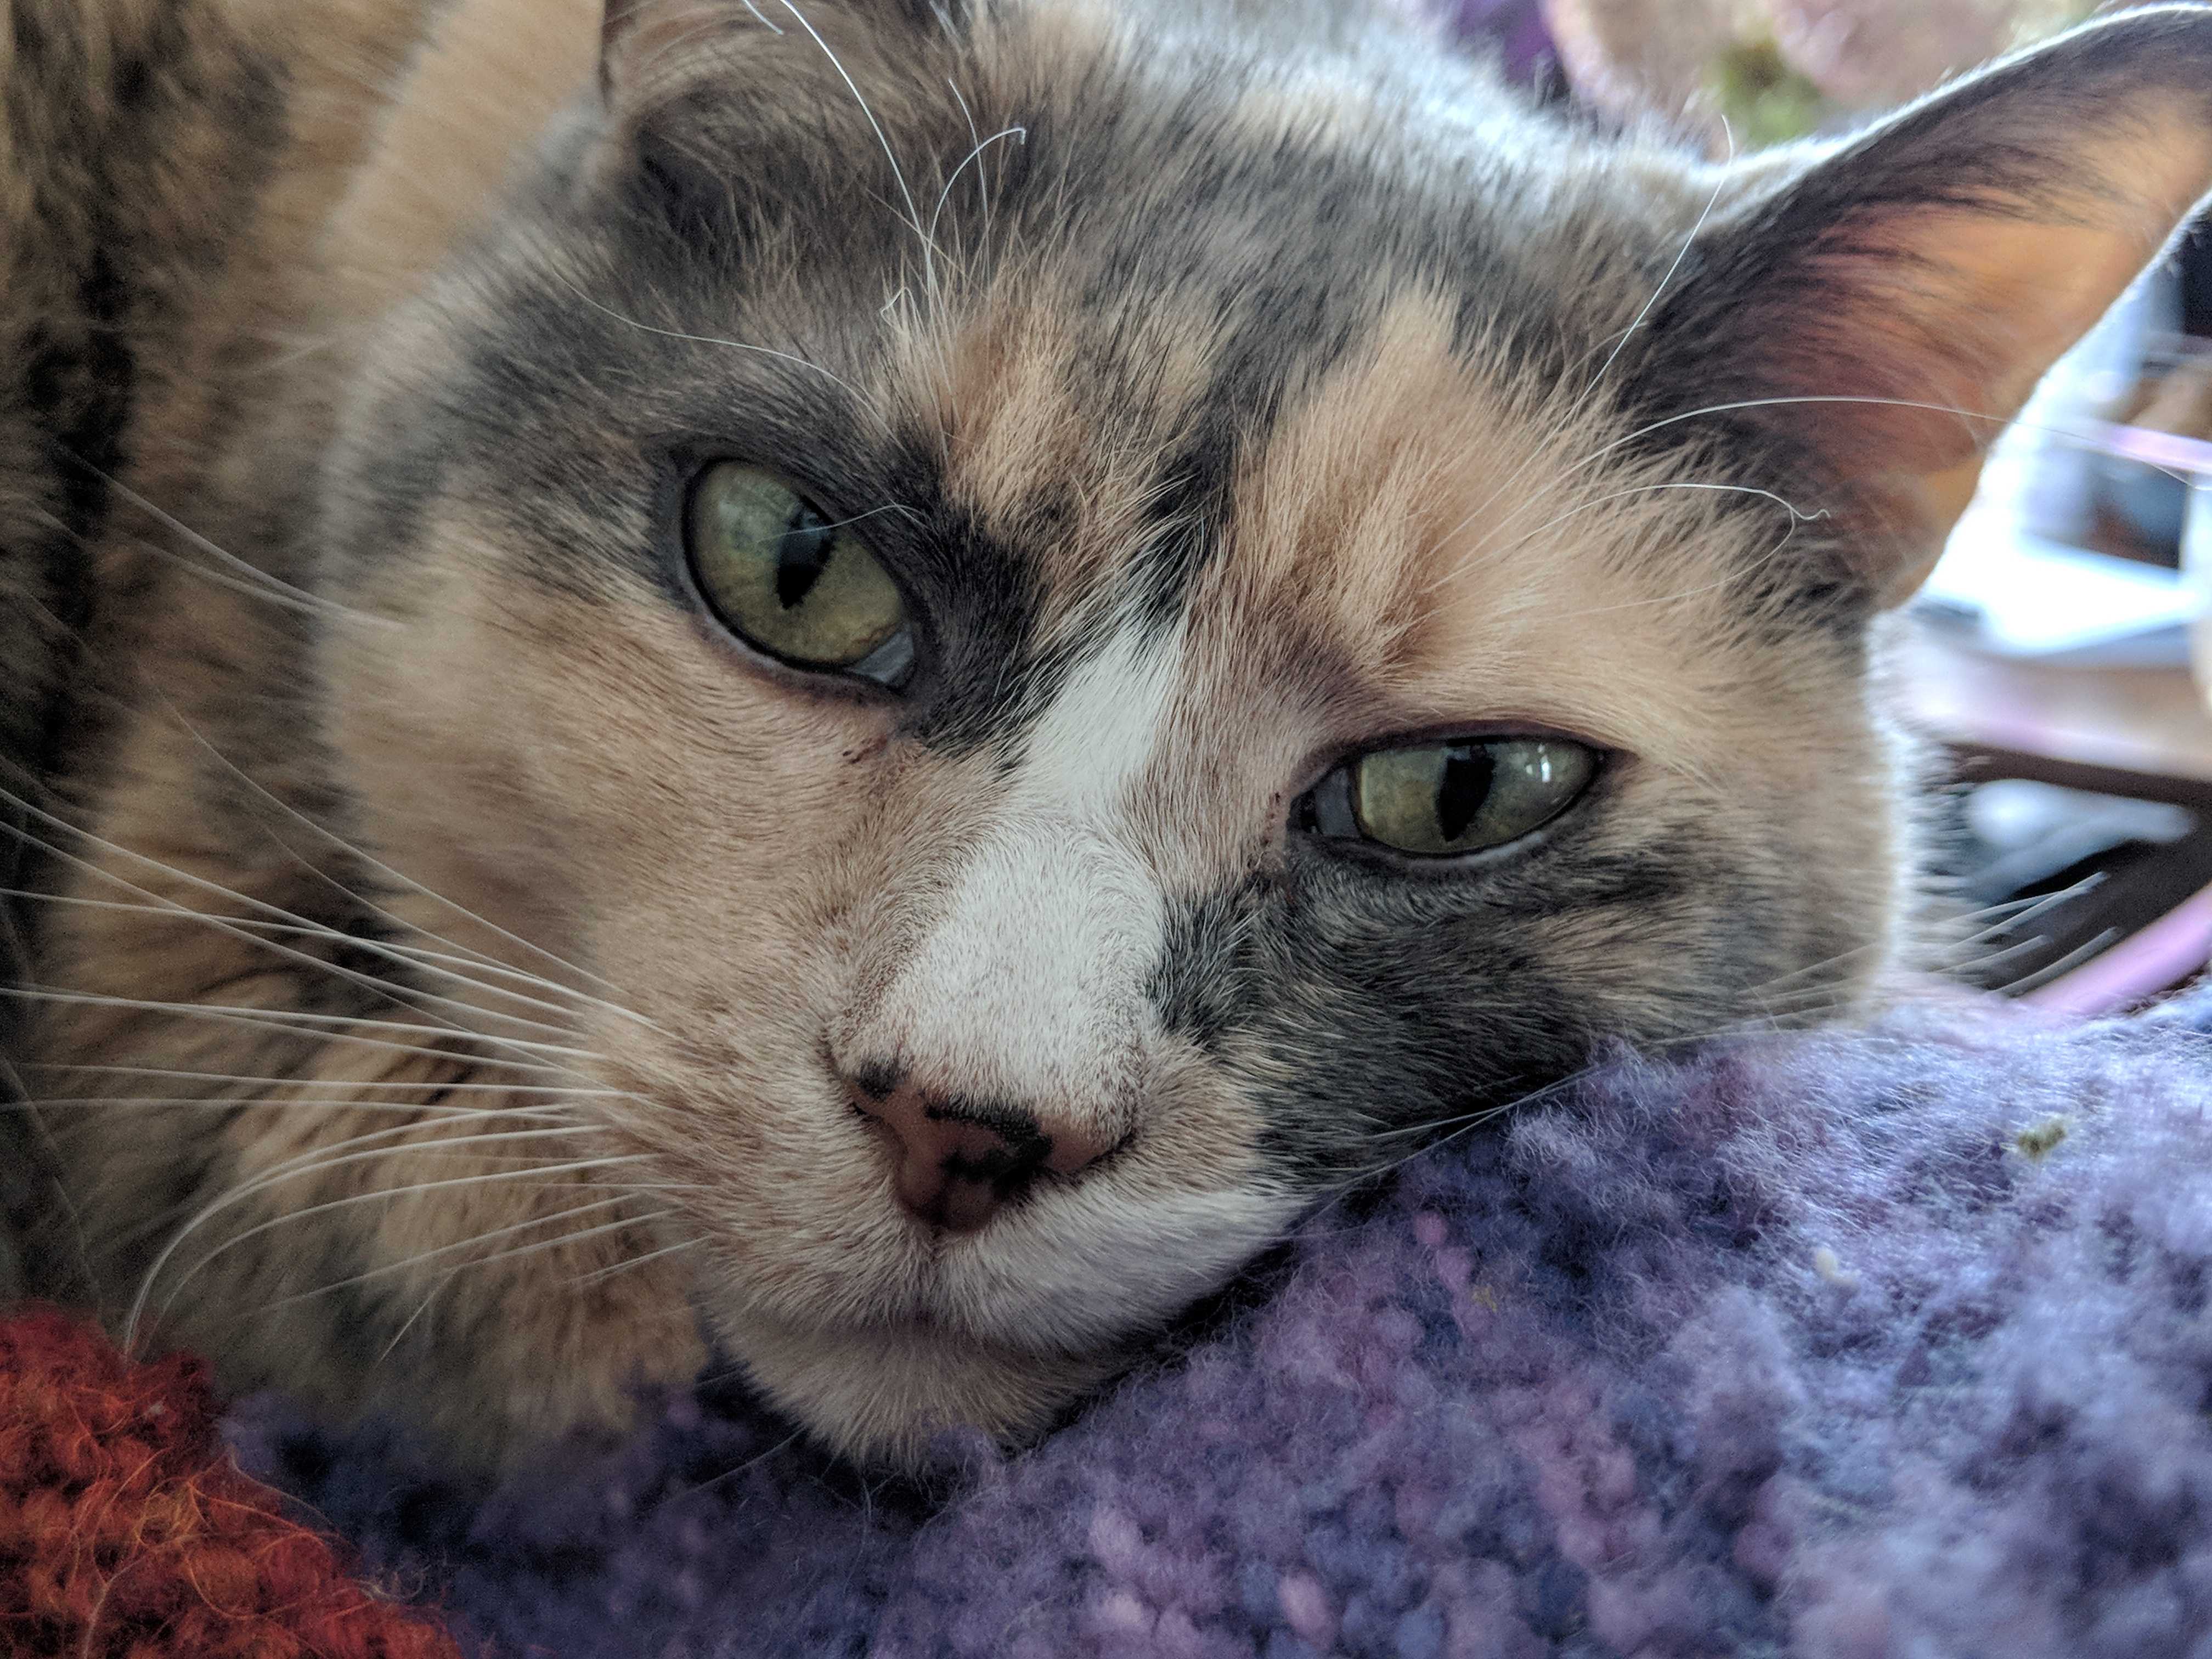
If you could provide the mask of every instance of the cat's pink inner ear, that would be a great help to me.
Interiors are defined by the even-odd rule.
[[[1804,173],[1734,246],[1731,290],[1707,315],[1734,361],[1719,379],[1757,423],[1792,436],[1838,487],[1829,502],[1866,564],[1858,575],[1880,604],[1900,603],[1920,584],[1975,487],[1983,455],[2053,362],[2097,322],[2212,189],[2212,8],[2170,8],[2112,19],[1954,86],[1842,149]]]
[[[1875,586],[1881,603],[1899,603],[1917,587],[1975,489],[1986,449],[2059,356],[2086,333],[2154,258],[2199,191],[2212,182],[2212,146],[2190,144],[2189,195],[2150,207],[2110,199],[2099,209],[2103,224],[2053,225],[1945,211],[1908,216],[1850,253],[1827,258],[1820,289],[1841,301],[1816,319],[1796,319],[1771,346],[1771,396],[1814,400],[1773,407],[1773,423],[1798,432],[1858,483],[1859,526],[1896,564]]]

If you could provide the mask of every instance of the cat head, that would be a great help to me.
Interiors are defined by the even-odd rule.
[[[562,50],[596,80],[494,208],[391,210],[422,158],[392,140],[343,232],[386,312],[353,378],[319,534],[330,738],[359,836],[392,866],[565,963],[594,997],[574,1037],[606,1139],[676,1197],[705,1321],[763,1387],[840,1447],[902,1457],[953,1420],[1022,1433],[1328,1194],[1572,1071],[1601,1036],[1660,1042],[1850,1007],[1907,935],[1910,756],[1870,681],[1891,609],[1924,571],[1993,432],[2212,181],[2212,15],[2141,13],[1980,75],[1854,138],[1719,166],[1536,112],[1395,12],[1336,6],[905,5],[885,0],[630,0],[571,21]],[[481,100],[504,35],[458,85]]]

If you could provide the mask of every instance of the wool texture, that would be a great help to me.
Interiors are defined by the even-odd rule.
[[[0,1655],[28,1659],[457,1659],[457,1649],[434,1622],[368,1592],[325,1539],[287,1516],[283,1499],[234,1468],[216,1432],[216,1406],[201,1361],[182,1353],[141,1364],[128,1364],[98,1330],[46,1311],[0,1322]]]
[[[247,1462],[314,1504],[387,1572],[408,1573],[458,1611],[465,1642],[564,1655],[1183,1659],[1521,1659],[1692,1655],[2075,1659],[2212,1656],[2212,1054],[2188,1014],[2068,1029],[2025,1015],[1947,1007],[1901,1013],[1870,1032],[1731,1039],[1668,1060],[1621,1054],[1506,1119],[1474,1126],[1315,1217],[1280,1253],[1040,1445],[1013,1455],[952,1432],[929,1480],[876,1481],[822,1460],[726,1378],[663,1401],[651,1428],[619,1449],[565,1448],[483,1493],[453,1485],[389,1427],[319,1430],[275,1401],[252,1401],[233,1426]]]

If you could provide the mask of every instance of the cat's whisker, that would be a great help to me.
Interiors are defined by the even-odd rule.
[[[174,561],[201,576],[267,602],[311,614],[328,613],[388,627],[402,627],[396,620],[359,611],[288,583],[226,550],[104,471],[71,453],[69,461],[95,477],[117,497],[145,514],[235,574],[229,575],[196,566],[168,550],[142,539],[136,544]]]
[[[589,1239],[611,1235],[625,1230],[662,1221],[676,1212],[669,1209],[632,1214],[580,1230],[564,1232],[554,1237],[509,1248],[486,1257],[463,1263],[459,1272],[538,1254],[548,1250],[569,1248]],[[633,1195],[624,1194],[611,1201],[627,1204],[635,1201]],[[624,1267],[631,1265],[627,1261],[617,1265]]]
[[[894,429],[878,406],[855,386],[827,368],[792,353],[729,338],[701,335],[650,325],[601,303],[560,272],[548,269],[545,274],[568,289],[581,301],[626,326],[645,333],[689,343],[719,346],[769,357],[805,368],[826,379],[847,392],[860,408],[870,414],[887,435]]]
[[[374,940],[319,924],[279,922],[267,918],[215,918],[226,925],[221,931],[258,929],[319,939],[368,954],[381,956],[396,964],[456,981],[487,994],[508,998],[556,1015],[574,1015],[572,1011],[502,987],[489,985],[451,969],[428,968]],[[423,1003],[453,1010],[472,1018],[495,1019],[549,1033],[574,1035],[573,1019],[553,1023],[353,971],[306,953],[286,951],[287,957],[353,983],[367,979],[371,988],[387,994],[403,1006],[429,1014],[434,1011]],[[166,906],[43,893],[33,890],[0,888],[0,895],[61,906],[157,915],[168,919],[208,919],[204,913]],[[489,1041],[505,1040],[457,1019],[449,1027],[457,1033],[485,1036]]]
[[[933,246],[921,222],[917,206],[890,141],[854,79],[832,49],[792,0],[776,1],[812,40],[842,80],[882,147],[906,206],[906,221],[919,239],[924,266],[925,289],[933,302],[937,290]]]
[[[988,137],[976,140],[971,149],[946,177],[933,213],[927,240],[933,241],[939,218],[960,173],[972,162],[978,162],[989,145],[1009,137],[1025,143],[1027,129],[1018,125],[1002,128]],[[948,80],[956,95],[959,96],[957,86]],[[978,179],[983,179],[983,168],[978,165]],[[966,114],[966,106],[963,99],[960,106]],[[970,116],[971,133],[974,124]]]
[[[392,1337],[379,1352],[375,1364],[380,1364],[395,1352],[410,1330],[429,1310],[438,1295],[452,1284],[458,1276],[459,1269],[447,1273],[422,1299],[406,1320],[401,1322]]]
[[[721,1483],[734,1479],[766,1462],[799,1441],[804,1437],[805,1430],[797,1430],[762,1452],[715,1475],[708,1478],[673,1495],[683,1498],[689,1498],[707,1491]],[[863,1516],[863,1524],[872,1529],[874,1524],[872,1512]],[[865,1488],[872,1501],[873,1487]]]
[[[2049,935],[2038,933],[1996,950],[1959,961],[1948,967],[1948,972],[1960,979],[1986,976],[1990,970],[2050,944]],[[2003,981],[2002,991],[2008,996],[2018,995],[2041,981],[2033,973],[2018,980]],[[2108,930],[2092,942],[2098,950],[2118,937],[2115,930]],[[2078,950],[2063,959],[2068,966],[2087,957]]]
[[[1581,411],[1635,333],[1641,328],[1676,276],[1720,199],[1728,180],[1728,168],[1736,159],[1733,130],[1723,115],[1721,121],[1729,150],[1717,173],[1714,187],[1704,207],[1653,292],[1614,344],[1607,359],[1586,385],[1570,416]]]
[[[125,1006],[167,1013],[204,1014],[245,1018],[288,1030],[362,1030],[428,1036],[479,1036],[441,1024],[420,1025],[351,1014],[331,1014],[290,1008],[264,1008],[249,1005],[180,1003],[155,999],[130,999],[85,993],[69,993],[45,986],[0,987],[0,994],[15,994],[34,1000],[93,1006]],[[593,1050],[533,1039],[493,1037],[485,1039],[524,1052],[599,1059]],[[439,1049],[429,1051],[449,1055],[453,1051]]]
[[[1994,430],[2008,423],[1995,415],[1956,405],[1895,398],[1838,394],[1802,394],[1737,400],[1702,406],[1656,419],[1612,440],[1559,470],[1488,532],[1492,535],[1577,475],[1620,449],[1665,428],[1712,415],[1773,407],[1831,404],[1883,406],[1954,416],[1960,419],[1984,422]],[[2013,421],[2025,429],[2074,435],[2071,428],[2044,422]],[[1808,521],[1821,515],[1806,514],[1784,501],[1796,521]]]
[[[295,962],[355,982],[394,1005],[420,1013],[431,1012],[405,1000],[401,988],[257,936],[228,919],[198,910],[142,886],[67,849],[2,822],[0,831],[17,837],[80,869],[149,900],[161,913],[202,924]],[[87,842],[253,908],[270,912],[312,927],[317,925],[265,902],[251,898],[85,832],[75,831],[51,814],[37,813],[40,817]],[[526,1039],[499,1037],[456,1022],[437,1029],[495,1045],[535,1047]],[[468,1005],[458,1005],[473,1013],[484,1012]]]
[[[970,155],[980,155],[984,145],[977,122],[956,80],[947,76],[946,83],[961,111],[975,148]],[[977,169],[979,202],[981,206],[983,234],[987,243],[990,236],[992,223],[992,208],[988,167],[979,163]],[[1024,143],[1027,141],[1024,129]],[[940,210],[944,201],[940,197]]]
[[[375,875],[426,898],[553,967],[620,994],[622,988],[494,923],[373,856],[278,797],[238,766],[164,697],[162,702],[173,720],[212,760],[257,798]],[[465,954],[458,958],[437,952],[420,951],[441,962],[472,963],[484,972],[534,985],[637,1024],[664,1036],[669,1035],[642,1015],[619,1002],[595,997],[571,985],[527,972],[389,913],[278,841],[299,866],[334,890],[404,933],[432,937]],[[311,926],[317,925],[273,905],[263,905],[283,919]],[[397,942],[386,941],[393,950],[411,948]]]
[[[1498,561],[1569,520],[1618,501],[1651,493],[1674,491],[1698,491],[1751,495],[1771,501],[1790,515],[1792,532],[1796,524],[1813,521],[1824,515],[1820,513],[1806,514],[1777,493],[1756,487],[1700,481],[1672,480],[1641,483],[1611,491],[1569,508],[1501,548],[1492,550],[1481,540],[1451,570],[1418,590],[1428,594],[1462,578],[1480,557]],[[1559,613],[1568,617],[1601,614],[1604,611],[1669,603],[1725,587],[1747,572],[1733,571],[1727,576],[1700,586],[1663,596],[1577,612]],[[1760,560],[1761,563],[1777,556],[1779,546]],[[1510,517],[1495,529],[1510,522]]]
[[[2008,423],[1996,416],[1959,406],[1889,397],[1839,394],[1800,394],[1735,400],[1701,406],[1656,419],[1613,440],[1570,466],[1568,472],[1577,471],[1619,449],[1668,427],[1713,415],[1767,408],[1807,405],[1859,405],[1892,407],[1944,415],[1984,422],[1993,430]],[[2039,429],[2031,422],[2027,429]]]
[[[623,988],[484,919],[364,852],[276,796],[229,759],[158,690],[152,694],[177,728],[253,796],[375,874],[422,896],[557,968],[617,993]],[[393,915],[305,858],[280,837],[270,838],[300,869],[343,898],[406,934],[432,938],[465,955],[453,956],[390,940],[380,941],[387,950],[413,951],[425,959],[474,967],[480,971],[532,984],[667,1035],[641,1014],[620,1003],[591,996],[576,987],[517,968]],[[27,799],[0,787],[0,805],[33,815],[74,840],[82,840],[309,931],[326,932],[350,944],[368,943],[278,905],[240,893],[94,835],[32,805]],[[209,918],[82,860],[55,842],[32,836],[21,825],[0,822],[0,828],[22,842],[190,917]]]
[[[2094,872],[2065,887],[2045,895],[2035,896],[2025,902],[2016,902],[2015,912],[1995,925],[1975,933],[1948,947],[1955,950],[1966,950],[1984,941],[2008,934],[2031,923],[2062,904],[2096,889],[2105,880],[2102,872]],[[2016,945],[2000,955],[2010,954]],[[1954,966],[1951,971],[1966,971]]]
[[[143,538],[135,538],[131,544],[137,550],[173,565],[198,580],[251,597],[257,601],[311,617],[329,607],[291,597],[198,563],[171,549]],[[379,618],[387,626],[400,625],[389,618]]]
[[[31,1111],[94,1107],[160,1109],[204,1109],[233,1113],[249,1110],[402,1114],[444,1123],[497,1118],[538,1119],[549,1121],[571,1121],[569,1115],[556,1107],[470,1107],[429,1103],[338,1098],[319,1101],[266,1097],[148,1096],[65,1096],[0,1102],[0,1110]]]
[[[618,1194],[537,1215],[461,1239],[431,1247],[308,1290],[264,1303],[250,1312],[241,1311],[240,1317],[265,1315],[417,1267],[436,1259],[520,1234],[560,1224],[580,1217],[635,1201],[629,1194]],[[578,1233],[566,1234],[550,1242],[556,1244],[592,1237],[604,1230],[597,1227]],[[624,1218],[617,1224],[624,1225],[659,1218],[664,1212]],[[505,1258],[495,1255],[482,1261],[461,1263],[462,1269]]]
[[[786,32],[760,11],[754,0],[741,0],[747,10],[764,27],[775,35],[781,36]]]
[[[362,1203],[386,1201],[408,1195],[562,1173],[586,1173],[593,1170],[644,1160],[646,1155],[617,1155],[556,1164],[533,1164],[520,1169],[495,1169],[467,1175],[374,1188],[287,1212],[234,1235],[198,1260],[172,1287],[163,1306],[166,1312],[191,1279],[228,1249],[277,1227]],[[404,1143],[326,1156],[321,1148],[304,1164],[262,1175],[233,1189],[204,1208],[172,1238],[146,1271],[124,1327],[126,1347],[133,1342],[152,1291],[172,1256],[189,1236],[223,1211],[284,1182],[325,1174],[337,1168],[402,1153],[421,1154],[437,1144],[414,1146]],[[577,1125],[563,1128],[535,1128],[449,1138],[439,1148],[449,1152],[465,1144],[595,1133],[594,1126]],[[375,1139],[394,1133],[386,1129],[356,1139]]]
[[[669,1255],[702,1246],[707,1241],[702,1238],[688,1238],[585,1273],[572,1276],[567,1282],[571,1289],[583,1289]]]
[[[1942,920],[1941,928],[1970,927],[1975,930],[1955,939],[1929,939],[1923,942],[1921,961],[1948,975],[1958,976],[1987,964],[1991,958],[1969,960],[1961,955],[1989,940],[2009,933],[2054,906],[2086,891],[2096,884],[2094,876],[2054,893],[2003,901]],[[1887,944],[1875,942],[1832,955],[1753,985],[1741,994],[1747,998],[1763,1001],[1784,1001],[1794,997],[1833,996],[1835,987],[1820,986],[1792,992],[1783,989],[1793,981],[1820,974],[1832,974],[1888,950]],[[2001,957],[2022,947],[2009,947]]]
[[[633,1092],[601,1086],[580,1086],[542,1083],[483,1082],[264,1076],[141,1066],[101,1062],[69,1063],[41,1060],[30,1068],[38,1073],[125,1076],[246,1086],[261,1085],[286,1089],[327,1089],[342,1091],[394,1091],[436,1094],[477,1092],[584,1098],[645,1099]],[[440,1057],[477,1064],[479,1056],[434,1051]]]
[[[1691,251],[1723,192],[1727,180],[1726,165],[1734,161],[1735,151],[1732,128],[1723,119],[1729,150],[1709,198],[1641,310],[1613,342],[1605,362],[1582,387],[1562,416],[1553,423],[1528,455],[1440,540],[1449,541],[1514,486],[1587,410],[1601,382],[1629,342],[1662,299]]]
[[[386,1023],[367,1017],[303,1015],[293,1011],[165,1002],[161,1000],[59,992],[36,987],[0,986],[0,994],[26,1000],[71,1006],[118,1008],[206,1019],[289,1036],[311,1036],[320,1044],[344,1043],[430,1058],[463,1061],[520,1073],[539,1073],[567,1077],[588,1076],[568,1065],[482,1054],[465,1048],[438,1048],[370,1035]],[[428,1034],[551,1052],[585,1054],[586,1051],[495,1037],[440,1027],[420,1027],[393,1024],[387,1028],[396,1031]],[[324,1025],[327,1020],[349,1030]]]

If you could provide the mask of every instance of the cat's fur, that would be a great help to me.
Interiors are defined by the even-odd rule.
[[[1880,707],[1885,612],[1923,570],[1995,426],[2212,182],[2212,14],[2171,9],[2103,27],[1923,106],[1856,143],[1720,167],[1536,113],[1401,15],[1348,1],[618,0],[9,0],[0,178],[0,557],[7,760],[41,896],[20,907],[25,1152],[48,1160],[36,1275],[207,1347],[229,1378],[407,1410],[468,1452],[623,1419],[635,1383],[690,1376],[712,1339],[828,1441],[861,1454],[910,1456],[947,1420],[1028,1431],[1336,1185],[1577,1065],[1597,1036],[1660,1040],[1851,1006],[1908,933],[1908,749]],[[920,673],[900,695],[782,670],[738,647],[695,600],[678,543],[685,478],[717,455],[767,465],[866,531],[922,620]],[[1420,865],[1300,829],[1295,803],[1343,757],[1394,741],[1498,731],[1565,733],[1606,752],[1588,795],[1536,836],[1466,866]],[[891,1148],[861,1107],[894,1085],[925,1100],[1010,1103],[1110,1151],[1080,1175],[1042,1174],[981,1231],[934,1232],[893,1201]]]

